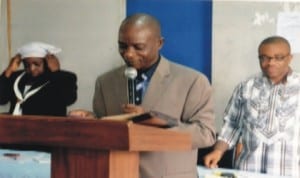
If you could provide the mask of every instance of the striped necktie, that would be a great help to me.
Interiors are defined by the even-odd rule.
[[[147,86],[147,76],[144,74],[139,75],[136,79],[135,96],[135,104],[140,105],[142,102],[143,97],[145,93]]]

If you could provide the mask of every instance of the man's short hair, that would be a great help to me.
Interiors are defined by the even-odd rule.
[[[288,46],[289,52],[290,50],[290,44],[288,40],[281,36],[272,36],[265,38],[260,44],[258,48],[258,51],[261,47],[262,46],[268,44],[280,43],[284,43]]]

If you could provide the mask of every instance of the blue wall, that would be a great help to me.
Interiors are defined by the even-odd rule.
[[[139,12],[147,13],[157,18],[161,23],[163,36],[165,39],[165,43],[161,52],[166,57],[174,61],[191,67],[202,72],[211,80],[211,61],[212,17],[212,0],[127,0],[127,15]]]

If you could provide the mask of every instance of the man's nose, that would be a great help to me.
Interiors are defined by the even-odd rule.
[[[35,65],[29,65],[28,67],[30,71],[34,71],[36,67]]]
[[[268,64],[271,65],[275,64],[276,63],[276,59],[274,58],[269,58],[267,61]]]
[[[125,58],[130,60],[134,57],[135,53],[134,49],[133,49],[130,47],[128,48],[124,51],[124,56]]]

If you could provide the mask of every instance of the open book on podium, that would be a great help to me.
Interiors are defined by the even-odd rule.
[[[170,128],[178,125],[178,121],[170,116],[156,111],[150,111],[145,113],[139,114],[133,113],[116,115],[108,116],[100,118],[103,120],[122,121],[126,121],[144,125],[152,126],[162,128]]]
[[[47,151],[51,152],[51,178],[139,178],[139,162],[140,152],[165,151],[186,151],[192,149],[191,137],[189,133],[176,131],[171,129],[163,129],[134,123],[136,119],[140,121],[141,116],[130,116],[123,117],[124,122],[115,121],[111,118],[97,119],[90,119],[66,117],[44,116],[34,116],[30,115],[16,116],[0,114],[0,146],[9,146],[14,149],[14,145],[28,146],[34,150],[38,150],[46,148]],[[146,119],[147,122],[152,119]]]

